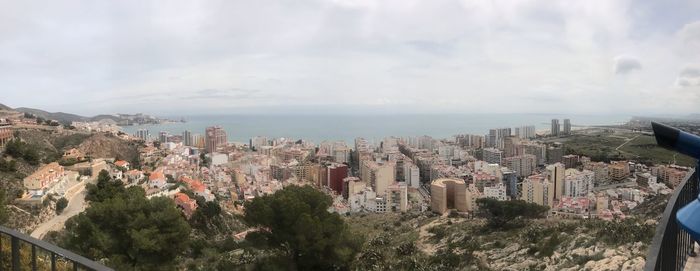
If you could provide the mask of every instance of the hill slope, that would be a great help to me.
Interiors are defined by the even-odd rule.
[[[49,119],[56,120],[64,124],[69,124],[75,121],[84,121],[89,118],[73,114],[61,112],[48,112],[43,110],[23,107],[13,109],[17,111],[24,113],[29,113],[45,119]]]

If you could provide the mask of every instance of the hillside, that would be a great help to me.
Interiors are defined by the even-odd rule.
[[[64,124],[69,124],[75,121],[85,121],[89,118],[73,114],[61,112],[48,112],[43,110],[23,107],[13,109],[17,111],[24,113],[29,113],[42,118],[47,119],[55,120]]]
[[[357,214],[347,218],[348,225],[354,232],[365,235],[365,243],[355,263],[356,270],[553,270],[640,270],[643,265],[647,248],[653,234],[655,225],[638,220],[628,220],[624,222],[607,222],[595,220],[545,219],[534,220],[521,227],[504,231],[484,230],[485,220],[454,217],[438,217],[433,215],[403,214]]]
[[[99,115],[89,118],[89,121],[98,121],[106,119],[108,119],[118,123],[119,122],[123,121],[120,117],[112,115],[102,114],[100,115]]]
[[[77,148],[87,155],[94,158],[114,158],[133,162],[138,160],[139,153],[137,149],[138,147],[136,143],[124,140],[109,134],[98,133],[92,135],[84,140]]]
[[[37,153],[37,163],[30,163],[23,158],[11,156],[3,153],[3,159],[15,162],[15,170],[0,171],[0,186],[6,190],[8,195],[8,200],[22,194],[23,188],[22,181],[24,177],[28,176],[42,165],[59,160],[62,156],[63,152],[71,148],[77,148],[92,156],[94,158],[100,157],[126,159],[130,161],[134,161],[138,159],[138,152],[136,144],[113,136],[109,136],[102,134],[93,134],[77,132],[69,130],[57,131],[51,131],[36,129],[20,129],[16,131],[17,137],[31,149]]]

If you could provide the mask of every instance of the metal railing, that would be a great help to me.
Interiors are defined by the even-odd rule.
[[[10,270],[14,271],[25,270],[106,270],[113,270],[101,264],[41,240],[36,239],[29,236],[8,228],[0,226],[0,270]]]
[[[679,209],[692,201],[697,199],[699,190],[697,170],[692,170],[686,179],[684,179],[669,200],[662,217],[657,226],[653,240],[646,259],[646,263],[644,269],[646,271],[661,270],[666,271],[683,270],[689,255],[693,250],[695,243],[689,234],[678,225],[676,218],[676,214]]]

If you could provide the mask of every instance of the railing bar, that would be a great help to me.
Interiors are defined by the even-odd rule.
[[[655,270],[676,270],[677,262],[679,260],[678,255],[679,228],[676,222],[675,214],[680,207],[685,205],[690,200],[694,200],[698,186],[697,179],[698,175],[696,169],[691,169],[688,173],[688,177],[683,180],[670,199],[659,222],[647,256],[647,262],[644,269],[648,271]]]
[[[57,270],[56,267],[56,255],[52,250],[51,252],[51,269],[52,271],[56,271]]]
[[[41,240],[36,239],[21,233],[15,230],[6,227],[0,226],[0,232],[1,232],[10,236],[14,239],[21,240],[28,243],[35,245],[40,248],[49,251],[66,259],[74,262],[78,262],[82,267],[92,270],[114,270],[107,267],[102,264],[84,257],[76,254],[72,252],[49,243]]]

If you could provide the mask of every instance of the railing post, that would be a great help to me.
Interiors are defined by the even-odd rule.
[[[56,267],[56,254],[53,252],[51,252],[51,269],[52,271],[56,271],[57,270]]]
[[[32,270],[35,271],[37,270],[36,252],[36,247],[33,243],[31,249],[31,258],[32,256],[31,262]]]
[[[3,262],[2,245],[2,234],[0,234],[0,271],[4,270]]]
[[[15,271],[20,271],[20,249],[19,238],[12,236],[11,239],[11,253],[12,261],[11,259],[12,265],[12,270]]]

